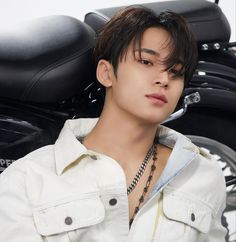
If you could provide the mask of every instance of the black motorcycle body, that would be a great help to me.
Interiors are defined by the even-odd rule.
[[[20,31],[10,30],[6,33],[0,33],[0,166],[2,171],[15,160],[23,156],[31,151],[44,145],[50,144],[55,141],[66,119],[71,118],[77,114],[84,112],[82,103],[77,104],[81,99],[76,98],[85,95],[84,90],[94,76],[94,70],[93,63],[91,59],[94,42],[94,31],[83,23],[76,19],[68,16],[50,16],[34,20],[21,26]]]

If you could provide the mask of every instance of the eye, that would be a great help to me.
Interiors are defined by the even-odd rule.
[[[171,70],[170,68],[168,72],[170,73],[170,74],[172,78],[180,78],[184,76],[184,74],[180,72],[180,70],[175,68],[171,68]]]
[[[169,71],[169,73],[173,75],[177,75],[178,74],[178,70],[174,68],[171,68]]]
[[[150,61],[145,59],[141,59],[139,60],[138,61],[138,62],[144,65],[151,66],[154,64]]]

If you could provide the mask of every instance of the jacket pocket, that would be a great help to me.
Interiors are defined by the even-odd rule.
[[[54,204],[46,205],[38,207],[33,210],[33,215],[37,231],[43,236],[46,236],[58,234],[81,228],[83,228],[97,224],[104,220],[105,215],[105,211],[103,203],[102,203],[98,194],[91,195],[87,195],[87,196],[63,200],[65,201],[55,202]]]
[[[212,219],[212,209],[206,204],[199,200],[191,198],[185,194],[177,192],[164,192],[163,201],[163,212],[166,217],[170,220],[179,222],[189,226],[195,229],[199,232],[205,234],[209,232],[210,227]],[[185,230],[186,233],[186,227]]]

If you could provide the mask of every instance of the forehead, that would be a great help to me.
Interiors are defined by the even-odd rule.
[[[165,29],[156,27],[151,27],[144,31],[144,32],[140,41],[140,47],[138,42],[134,43],[133,42],[133,46],[134,50],[145,49],[149,49],[159,54],[159,56],[157,57],[164,58],[165,58],[170,54],[171,50],[171,37],[170,35]],[[145,53],[149,54],[153,54],[151,52],[149,53],[145,51]]]

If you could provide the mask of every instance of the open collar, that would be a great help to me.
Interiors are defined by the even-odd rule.
[[[156,185],[150,195],[151,196],[158,192],[161,188],[167,184],[176,176],[197,157],[200,153],[199,148],[195,145],[185,136],[178,132],[166,127],[162,126],[160,126],[159,133],[159,139],[158,139],[160,143],[167,146],[172,149],[172,151],[165,168],[164,169]]]
[[[93,155],[92,151],[87,149],[79,140],[79,137],[83,137],[90,133],[95,126],[98,121],[98,118],[80,118],[82,119],[67,120],[55,144],[55,150],[56,170],[58,175],[61,175],[66,168],[77,160],[83,155]],[[176,174],[188,164],[199,152],[198,148],[187,138],[181,134],[175,131],[164,126],[160,125],[157,133],[159,137],[158,139],[160,143],[169,147],[173,149],[167,164],[161,177],[160,178],[160,184],[166,183],[166,179],[168,179]]]

